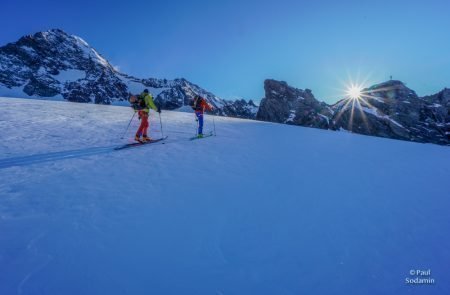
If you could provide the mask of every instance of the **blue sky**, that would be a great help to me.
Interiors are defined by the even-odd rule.
[[[408,1],[356,1],[350,0],[324,1],[239,1],[233,0],[216,3],[212,1],[146,1],[142,0],[114,1],[42,1],[2,0],[2,8],[0,44],[16,41],[20,36],[53,28],[59,28],[83,38],[94,47],[106,58],[124,72],[141,77],[175,78],[183,77],[224,98],[241,98],[259,100],[264,96],[263,81],[267,78],[283,80],[298,88],[310,88],[318,99],[331,103],[340,98],[350,80],[357,82],[367,81],[364,86],[388,80],[390,75],[405,82],[420,95],[435,93],[445,87],[450,87],[450,0]]]

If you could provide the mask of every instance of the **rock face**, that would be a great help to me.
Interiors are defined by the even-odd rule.
[[[448,130],[448,113],[450,110],[449,106],[437,103],[440,98],[439,94],[426,98],[421,98],[412,90],[407,87],[400,81],[394,80],[375,85],[362,91],[362,99],[357,100],[353,103],[346,104],[342,101],[332,107],[338,115],[333,118],[335,128],[343,128],[357,133],[420,142],[428,142],[446,145],[449,144]],[[353,110],[353,120],[351,119],[352,115],[352,105],[354,105]]]
[[[432,118],[431,123],[436,122],[436,126],[444,130],[448,138],[450,135],[450,89],[445,88],[445,89],[436,94],[430,96],[426,96],[422,98],[427,102],[427,108],[423,111],[425,111],[424,118]]]
[[[114,100],[125,100],[128,94],[126,86],[117,74],[113,67],[82,39],[78,37],[68,35],[60,30],[52,30],[47,32],[41,32],[31,36],[25,36],[15,43],[11,43],[0,48],[0,84],[9,89],[14,89],[18,94],[22,90],[26,97],[56,97],[63,98],[69,101],[80,102],[89,102],[109,104]]]
[[[446,89],[434,95],[420,98],[415,92],[407,87],[400,81],[388,81],[363,90],[361,99],[344,99],[333,105],[328,105],[322,102],[317,101],[309,90],[303,90],[290,87],[284,82],[272,80],[266,80],[264,84],[265,88],[265,97],[261,102],[256,119],[261,120],[334,130],[346,130],[357,133],[383,137],[420,142],[427,142],[445,145],[450,145],[450,90]]]
[[[222,111],[228,116],[242,118],[254,119],[256,118],[256,114],[258,110],[258,106],[251,100],[248,101],[248,102],[243,99],[239,100],[237,100],[232,102],[228,102],[223,106]]]
[[[207,98],[216,108],[215,113],[221,115],[248,118],[254,118],[256,114],[255,104],[239,101],[226,101],[184,79],[169,80],[152,78],[146,79],[141,79],[119,72],[93,48],[79,37],[70,35],[61,30],[56,29],[23,37],[16,42],[0,47],[0,96],[7,96],[56,99],[80,102],[103,104],[115,104],[126,103],[130,94],[140,93],[144,88],[148,88],[156,98],[157,102],[161,104],[163,109],[173,110],[188,104],[197,93]]]
[[[297,125],[327,129],[329,128],[329,120],[332,115],[332,111],[327,104],[317,101],[309,88],[305,90],[298,89],[288,86],[286,82],[271,80],[264,81],[265,94],[265,98],[262,99],[256,118],[260,120]]]

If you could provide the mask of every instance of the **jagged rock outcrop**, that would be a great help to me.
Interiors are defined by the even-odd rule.
[[[427,142],[445,145],[450,144],[450,90],[446,89],[434,95],[421,98],[412,90],[407,87],[400,81],[391,80],[362,90],[362,95],[360,99],[346,98],[333,105],[328,105],[315,99],[311,91],[298,89],[288,86],[285,81],[266,80],[264,84],[266,96],[262,101],[256,119],[333,130],[348,130],[355,133],[420,142]]]
[[[173,110],[188,104],[198,94],[204,96],[215,107],[215,111],[218,115],[254,118],[256,114],[254,104],[240,101],[228,101],[220,98],[185,79],[178,79],[172,80],[151,78],[147,79],[141,79],[119,72],[91,46],[79,37],[68,34],[61,30],[55,29],[23,37],[16,42],[0,47],[0,95],[5,96],[58,99],[79,102],[103,104],[110,104],[125,103],[131,94],[139,93],[145,88],[149,88],[154,95],[157,102],[165,109]]]
[[[444,127],[447,136],[450,136],[450,89],[446,88],[445,89],[436,94],[428,96],[422,97],[428,104],[428,108],[425,109],[424,118],[429,117],[433,119],[432,121],[438,122],[439,127]]]
[[[273,80],[265,80],[264,84],[265,96],[262,100],[256,118],[260,120],[297,125],[313,127],[325,129],[329,129],[329,120],[332,114],[332,110],[324,103],[316,100],[310,89],[298,89],[288,86],[286,82]]]
[[[362,90],[362,98],[347,104],[343,100],[332,107],[338,115],[332,119],[336,128],[343,128],[355,132],[370,135],[421,142],[430,142],[444,145],[449,143],[445,128],[446,124],[444,113],[448,113],[449,109],[435,103],[433,98],[426,99],[418,97],[416,93],[400,81],[391,80]]]

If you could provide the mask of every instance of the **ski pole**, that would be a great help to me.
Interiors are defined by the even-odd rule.
[[[199,122],[198,118],[195,112],[194,113],[195,119],[197,124],[195,132],[196,136],[198,136]]]
[[[136,113],[135,111],[132,117],[129,122],[127,127],[121,138],[122,139],[123,139],[129,128],[133,119],[136,114]]]
[[[214,132],[214,136],[216,136],[216,130],[215,121],[215,117],[213,113],[212,117],[213,115],[213,124]]]
[[[159,109],[159,113],[158,111],[159,115],[160,122],[161,134],[162,138],[164,138],[163,129],[161,117],[161,112]]]

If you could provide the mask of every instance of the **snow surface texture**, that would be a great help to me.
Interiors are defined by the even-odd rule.
[[[163,130],[169,137],[165,144],[153,144],[127,150],[113,151],[113,147],[129,141],[120,139],[133,112],[125,107],[0,98],[0,294],[449,294],[450,229],[450,148],[442,146],[407,142],[263,122],[216,117],[217,136],[197,141],[188,141],[197,128],[192,114],[180,112],[162,112]],[[411,269],[430,269],[435,285],[413,286],[404,284]],[[159,117],[152,113],[152,136],[159,137]],[[205,129],[212,130],[212,117],[206,116]],[[131,137],[138,124],[136,119],[126,137]]]

